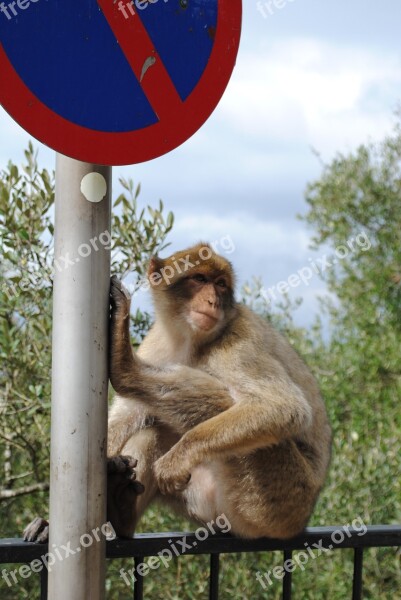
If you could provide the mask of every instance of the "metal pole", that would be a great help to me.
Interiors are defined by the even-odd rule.
[[[106,523],[106,493],[107,409],[108,377],[107,366],[107,339],[109,310],[111,168],[80,162],[57,154],[56,167],[55,275],[54,284],[51,449],[50,506],[50,528],[49,551],[53,556],[50,561],[48,600],[103,600],[105,592],[105,538],[100,528]]]

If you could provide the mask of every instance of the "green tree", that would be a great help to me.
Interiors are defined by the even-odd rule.
[[[391,135],[378,144],[366,144],[347,154],[338,153],[329,164],[323,164],[321,176],[307,187],[306,198],[308,209],[303,218],[314,231],[313,247],[325,268],[322,276],[327,285],[328,294],[321,300],[321,312],[310,331],[295,326],[293,317],[296,306],[285,299],[279,306],[267,308],[261,292],[262,283],[258,280],[245,288],[244,299],[282,330],[310,366],[318,380],[328,409],[333,430],[333,455],[328,479],[311,521],[311,525],[348,524],[359,517],[367,524],[392,524],[401,522],[401,485],[399,476],[401,457],[401,227],[401,126],[397,123]],[[304,592],[296,598],[319,598],[332,597],[336,600],[349,597],[349,589],[343,574],[351,572],[351,557],[343,552],[331,557],[330,569],[314,564],[296,576],[296,587]],[[367,598],[390,599],[401,584],[399,553],[393,549],[377,549],[370,552],[365,559],[364,589]],[[309,585],[312,571],[313,586]]]
[[[306,199],[309,210],[304,218],[315,232],[314,245],[320,257],[327,254],[328,266],[323,274],[330,295],[322,301],[322,313],[309,331],[294,326],[293,305],[286,301],[271,313],[262,302],[258,283],[245,290],[244,299],[286,333],[294,347],[304,356],[320,383],[333,426],[334,448],[329,477],[313,516],[311,525],[349,524],[359,516],[366,524],[401,522],[400,458],[401,454],[401,361],[400,357],[401,335],[400,317],[401,299],[401,127],[396,125],[393,134],[377,145],[364,145],[348,155],[338,154],[331,163],[323,166],[321,177],[307,187]],[[47,504],[50,374],[52,214],[54,178],[39,168],[31,146],[22,170],[11,164],[0,174],[0,230],[2,258],[0,268],[4,283],[0,287],[0,417],[0,468],[3,472],[0,500],[1,535],[14,535]],[[136,271],[141,278],[147,258],[161,245],[172,224],[172,216],[164,218],[162,205],[148,217],[136,206],[139,189],[124,181],[125,193],[116,200],[113,225],[114,253],[113,270],[123,274]],[[324,555],[307,565],[304,572],[294,572],[294,596],[300,600],[349,599],[352,574],[352,553],[345,551]],[[259,600],[267,596],[277,600],[281,597],[280,581],[266,591],[255,580],[256,571],[265,572],[282,563],[281,555],[263,553],[222,557],[220,597]],[[187,557],[145,579],[145,596],[155,599],[207,599],[207,557]],[[394,549],[375,549],[365,556],[364,597],[379,600],[392,600],[401,585],[399,556]],[[109,600],[125,600],[133,596],[119,576],[120,567],[132,568],[132,561],[112,561],[107,582]],[[191,525],[177,520],[155,506],[145,516],[141,530],[186,529]],[[139,341],[149,325],[149,315],[138,313],[133,316],[133,339]],[[30,579],[25,585],[7,592],[7,599],[18,600],[32,596]],[[331,321],[329,335],[321,322]],[[24,496],[29,490],[34,485],[37,491]]]
[[[0,467],[2,471],[0,493],[0,537],[19,535],[32,516],[43,513],[43,506],[47,504],[47,495],[49,475],[49,435],[51,348],[51,329],[53,232],[52,217],[54,198],[54,175],[40,168],[31,143],[25,153],[25,164],[20,168],[10,162],[0,173],[0,276],[0,359]],[[164,239],[173,226],[173,217],[171,213],[164,216],[162,201],[157,208],[138,208],[139,185],[135,189],[131,181],[120,180],[125,192],[114,201],[111,233],[113,238],[112,271],[123,277],[132,271],[137,274],[137,284],[143,276],[149,257],[163,247]],[[139,341],[149,327],[150,315],[139,310],[132,317],[132,332],[134,340]]]
[[[314,247],[321,253],[327,253],[329,265],[323,274],[330,295],[322,301],[322,310],[330,318],[330,338],[322,343],[321,329],[309,337],[309,362],[318,378],[330,415],[333,428],[334,446],[329,479],[313,517],[313,524],[348,523],[359,516],[367,523],[401,523],[401,487],[400,482],[401,440],[401,353],[401,126],[397,123],[393,131],[381,144],[364,144],[348,155],[338,154],[330,164],[324,165],[321,177],[307,187],[306,200],[309,208],[304,220],[314,229]],[[371,598],[394,598],[394,590],[401,588],[399,555],[395,549],[377,549],[369,553],[365,565],[365,595]],[[332,589],[338,589],[337,569],[332,569]],[[326,577],[321,586],[330,596],[330,578]],[[343,554],[337,567],[347,568]],[[305,336],[300,347],[305,348]]]
[[[350,155],[338,154],[331,164],[324,166],[321,178],[308,187],[306,197],[309,209],[305,219],[315,230],[314,244],[317,249],[331,249],[330,266],[323,275],[333,299],[325,301],[324,306],[331,319],[331,337],[324,354],[320,354],[319,379],[333,418],[335,437],[351,447],[353,460],[348,466],[348,494],[356,498],[350,503],[345,494],[339,516],[343,516],[351,509],[363,513],[368,522],[401,522],[401,490],[399,481],[401,417],[399,406],[401,395],[401,228],[401,127],[397,125],[393,133],[380,144],[363,145]],[[337,477],[344,478],[344,467]],[[338,449],[344,459],[343,448]]]

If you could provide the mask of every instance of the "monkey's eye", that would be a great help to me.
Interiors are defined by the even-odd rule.
[[[192,279],[200,283],[205,283],[207,282],[207,278],[203,275],[201,274],[197,274],[193,276]]]
[[[227,288],[227,284],[225,280],[223,279],[219,279],[221,280],[216,281],[216,285],[222,288],[223,289]]]

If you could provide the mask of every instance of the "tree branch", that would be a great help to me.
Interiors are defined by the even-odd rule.
[[[40,491],[46,491],[50,488],[48,483],[37,483],[17,489],[13,490],[0,490],[0,500],[8,499],[17,497]]]

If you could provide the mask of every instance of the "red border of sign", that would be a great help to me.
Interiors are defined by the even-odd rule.
[[[36,98],[16,73],[0,42],[0,102],[4,108],[20,125],[41,142],[61,153],[81,161],[107,165],[124,165],[144,162],[166,154],[186,141],[202,126],[217,106],[227,86],[234,68],[239,46],[241,32],[242,0],[219,0],[217,29],[215,41],[207,67],[199,83],[189,97],[182,105],[182,109],[175,119],[166,120],[137,131],[119,133],[101,132],[85,128],[69,122],[52,111]]]

